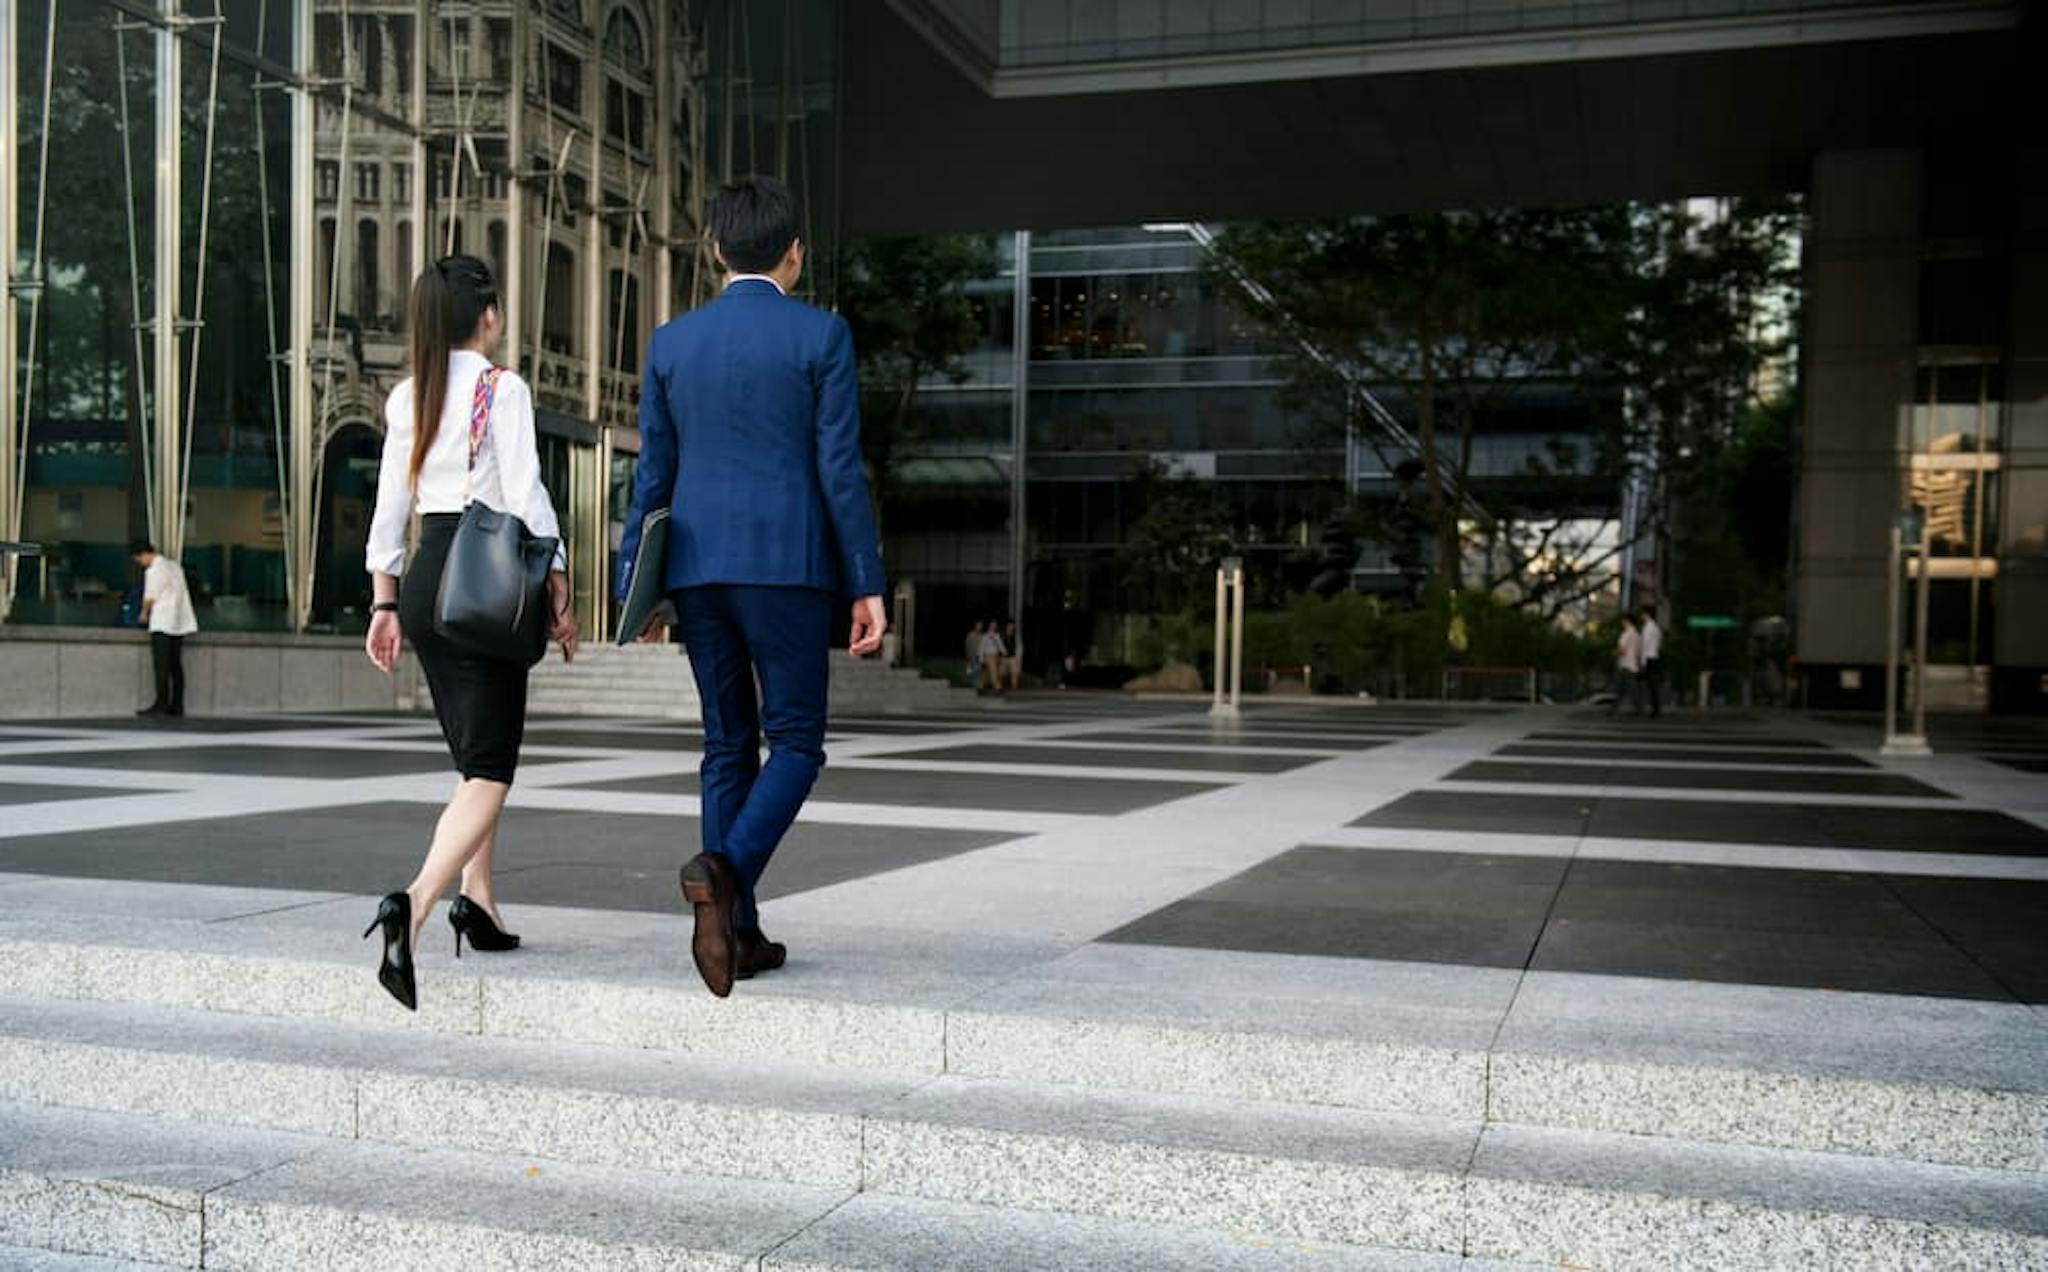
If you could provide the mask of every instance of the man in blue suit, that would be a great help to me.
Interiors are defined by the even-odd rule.
[[[787,951],[761,933],[754,888],[823,767],[833,606],[852,598],[851,653],[878,650],[886,625],[884,571],[860,452],[856,363],[849,330],[843,319],[789,298],[804,265],[797,204],[787,188],[771,178],[752,178],[722,188],[708,203],[709,228],[729,280],[721,297],[658,328],[649,345],[640,398],[641,449],[620,553],[619,597],[625,597],[644,517],[652,508],[670,507],[665,579],[699,691],[705,736],[701,787],[702,852],[682,868],[682,890],[694,913],[693,959],[711,992],[724,998],[735,980],[781,966]],[[659,619],[642,639],[666,636]],[[764,734],[770,758],[759,759]]]

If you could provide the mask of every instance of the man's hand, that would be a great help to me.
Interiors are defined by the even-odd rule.
[[[853,603],[851,632],[850,653],[857,657],[872,654],[880,648],[883,636],[887,629],[888,621],[883,599],[879,594],[861,598]]]
[[[387,674],[392,672],[399,656],[402,638],[401,629],[397,613],[389,611],[374,613],[367,635],[365,647],[367,655],[378,668]]]
[[[667,640],[668,632],[668,621],[658,606],[646,626],[636,639],[642,643],[661,643]]]

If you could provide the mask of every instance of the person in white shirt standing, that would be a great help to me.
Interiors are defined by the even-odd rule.
[[[1662,667],[1661,650],[1663,631],[1650,608],[1644,607],[1640,613],[1642,669],[1640,675],[1643,694],[1648,703],[1650,717],[1657,718],[1661,713],[1661,693]]]
[[[1621,618],[1621,626],[1615,649],[1615,664],[1613,700],[1609,710],[1609,715],[1618,715],[1625,700],[1640,714],[1640,705],[1637,699],[1637,684],[1641,666],[1641,638],[1632,616],[1624,613]]]
[[[143,622],[150,634],[154,680],[154,701],[136,714],[143,716],[183,717],[185,678],[182,662],[182,639],[199,631],[184,571],[178,562],[159,553],[150,541],[138,539],[130,544],[131,559],[144,571],[142,609]]]

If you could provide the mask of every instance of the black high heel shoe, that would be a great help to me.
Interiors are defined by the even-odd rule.
[[[379,983],[407,1010],[417,1011],[417,993],[411,937],[411,904],[409,894],[400,890],[382,898],[375,920],[364,932],[365,939],[382,927],[385,945],[378,972]]]
[[[448,915],[449,921],[455,932],[457,959],[461,956],[463,942],[466,936],[472,949],[485,952],[502,952],[519,948],[520,936],[500,930],[485,908],[474,903],[465,896],[459,896],[457,901],[451,906]]]

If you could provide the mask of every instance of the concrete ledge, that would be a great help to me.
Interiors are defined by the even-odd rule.
[[[187,639],[184,650],[188,715],[285,710],[389,710],[411,706],[421,677],[409,652],[391,677],[381,673],[364,657],[360,638],[235,632],[202,632]],[[124,716],[148,704],[155,693],[147,633],[130,629],[0,628],[0,719]]]

